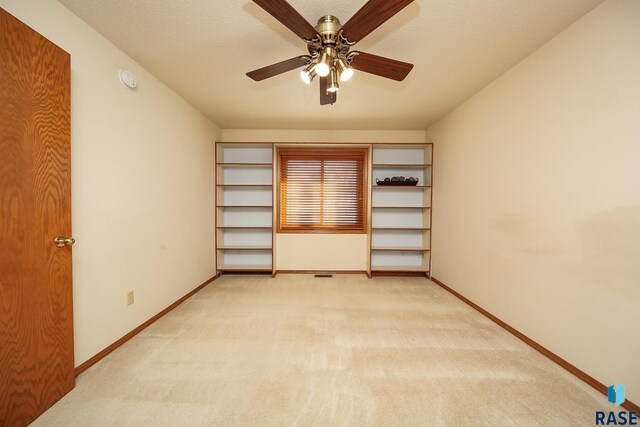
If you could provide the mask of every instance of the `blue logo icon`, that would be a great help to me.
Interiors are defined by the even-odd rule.
[[[621,383],[616,383],[608,387],[608,401],[616,405],[616,407],[621,405],[625,400],[625,388]]]

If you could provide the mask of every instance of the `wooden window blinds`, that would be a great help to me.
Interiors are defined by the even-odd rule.
[[[367,149],[296,149],[282,148],[278,150],[279,162],[279,211],[278,232],[286,232],[366,233],[366,189]]]

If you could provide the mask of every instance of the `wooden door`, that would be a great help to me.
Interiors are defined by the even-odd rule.
[[[54,240],[57,236],[71,236],[70,173],[70,59],[69,55],[0,8],[0,426],[19,426],[28,424],[74,387],[71,246],[56,247]]]

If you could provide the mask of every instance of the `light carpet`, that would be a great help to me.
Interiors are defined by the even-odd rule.
[[[311,275],[281,275],[277,277],[227,276],[218,279],[77,378],[77,387],[37,420],[35,426],[374,426],[548,426],[593,425],[595,410],[612,410],[605,397],[431,282],[420,278],[368,278],[358,275],[340,275],[333,278],[315,278]]]

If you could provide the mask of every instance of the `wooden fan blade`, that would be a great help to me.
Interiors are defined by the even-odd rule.
[[[369,34],[412,2],[414,0],[369,0],[353,17],[342,26],[342,34],[349,42],[356,43]]]
[[[284,0],[252,0],[258,5],[297,35],[303,39],[310,40],[316,37],[317,32],[313,26],[303,17],[288,3]]]
[[[327,92],[328,81],[328,77],[320,77],[320,105],[326,105],[335,103],[337,99],[337,92]]]
[[[283,73],[294,69],[303,67],[307,64],[308,56],[299,56],[274,64],[249,72],[246,75],[256,81],[260,81]]]
[[[363,52],[357,52],[358,54],[352,60],[351,65],[354,69],[398,81],[403,81],[413,68],[413,64],[403,62]]]

